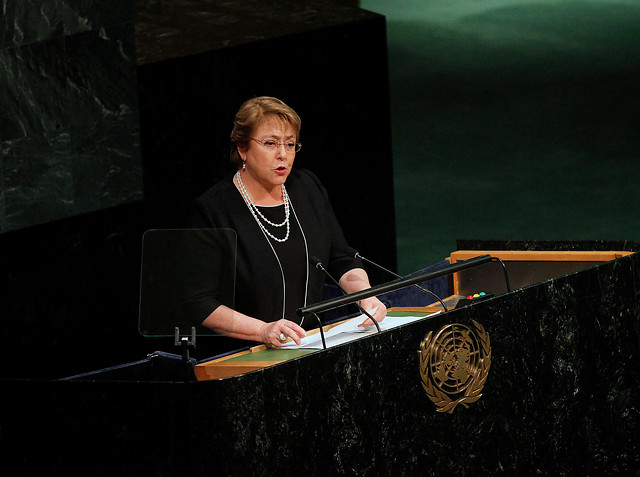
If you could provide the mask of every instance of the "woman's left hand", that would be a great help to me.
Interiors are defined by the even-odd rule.
[[[371,314],[374,319],[379,323],[384,319],[387,313],[387,308],[376,296],[361,300],[360,305],[364,310]],[[364,322],[357,326],[361,327],[374,326],[373,321],[368,317]],[[371,312],[376,309],[375,313]]]

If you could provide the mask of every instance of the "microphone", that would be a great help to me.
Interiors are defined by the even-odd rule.
[[[398,274],[364,257],[356,251],[354,257],[354,258],[363,260],[363,261],[368,263],[381,270],[397,278],[403,278]],[[431,291],[424,288],[417,284],[412,285],[416,287],[425,293],[429,294],[438,300],[446,313],[448,310],[441,298]]]
[[[348,295],[348,294],[339,283],[324,267],[320,259],[312,255],[309,259],[314,266],[316,268],[320,270],[333,281],[334,284],[341,290],[344,295]],[[366,311],[356,302],[354,302],[362,314],[366,315],[374,324],[378,332],[381,332],[378,322]]]

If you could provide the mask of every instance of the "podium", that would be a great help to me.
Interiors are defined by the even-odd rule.
[[[445,299],[444,306],[455,307],[460,301],[479,292],[492,295],[509,292],[512,287],[523,288],[568,273],[574,272],[598,263],[614,260],[632,253],[627,251],[479,251],[468,250],[453,252],[447,262],[454,264],[482,255],[489,255],[501,261],[504,266],[504,275],[497,264],[472,268],[452,274],[452,288],[453,294]],[[274,350],[261,346],[205,361],[195,366],[195,374],[198,380],[219,379],[238,375],[272,366],[293,359],[302,358],[314,350]],[[406,308],[418,314],[429,314],[446,311],[438,301],[426,306]],[[391,308],[389,313],[402,312],[405,308]],[[395,300],[402,302],[404,295],[400,292]]]
[[[156,374],[152,380],[102,380],[99,373],[62,381],[12,383],[11,390],[2,394],[2,408],[13,410],[13,418],[3,421],[2,438],[5,451],[28,472],[52,474],[84,472],[91,475],[267,475],[300,473],[310,475],[584,475],[629,475],[636,467],[638,456],[638,387],[640,254],[627,251],[589,261],[581,260],[578,269],[529,283],[519,284],[507,293],[495,289],[494,297],[329,349],[299,354],[272,365],[234,376],[203,381],[164,380]],[[479,322],[490,338],[491,365],[479,399],[452,412],[439,412],[422,385],[417,351],[427,335],[453,323],[468,326]],[[498,263],[485,264],[485,273],[497,283],[502,272]],[[504,260],[507,270],[519,267],[514,260]],[[471,281],[479,288],[489,282],[476,282],[481,266]],[[464,289],[451,289],[451,300]],[[460,288],[466,277],[455,277]],[[492,250],[507,259],[508,252]]]

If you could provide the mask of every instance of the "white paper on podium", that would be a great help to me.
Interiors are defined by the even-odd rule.
[[[361,327],[357,326],[367,319],[367,315],[361,314],[342,323],[332,328],[324,333],[326,346],[328,348],[359,339],[365,336],[377,333],[376,326]],[[442,313],[440,311],[432,313],[407,316],[391,316],[387,315],[379,324],[381,331],[387,330]],[[323,349],[322,338],[320,332],[306,336],[300,340],[302,344],[298,345],[293,341],[289,341],[281,346],[282,348],[289,349]],[[368,313],[372,314],[376,311],[373,310]]]

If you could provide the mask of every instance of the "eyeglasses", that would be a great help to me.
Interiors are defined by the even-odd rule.
[[[296,142],[291,140],[283,142],[278,142],[271,139],[259,140],[252,138],[250,139],[254,141],[259,144],[267,150],[272,152],[277,150],[278,146],[284,145],[286,152],[296,152],[300,151],[301,147],[301,143]]]

